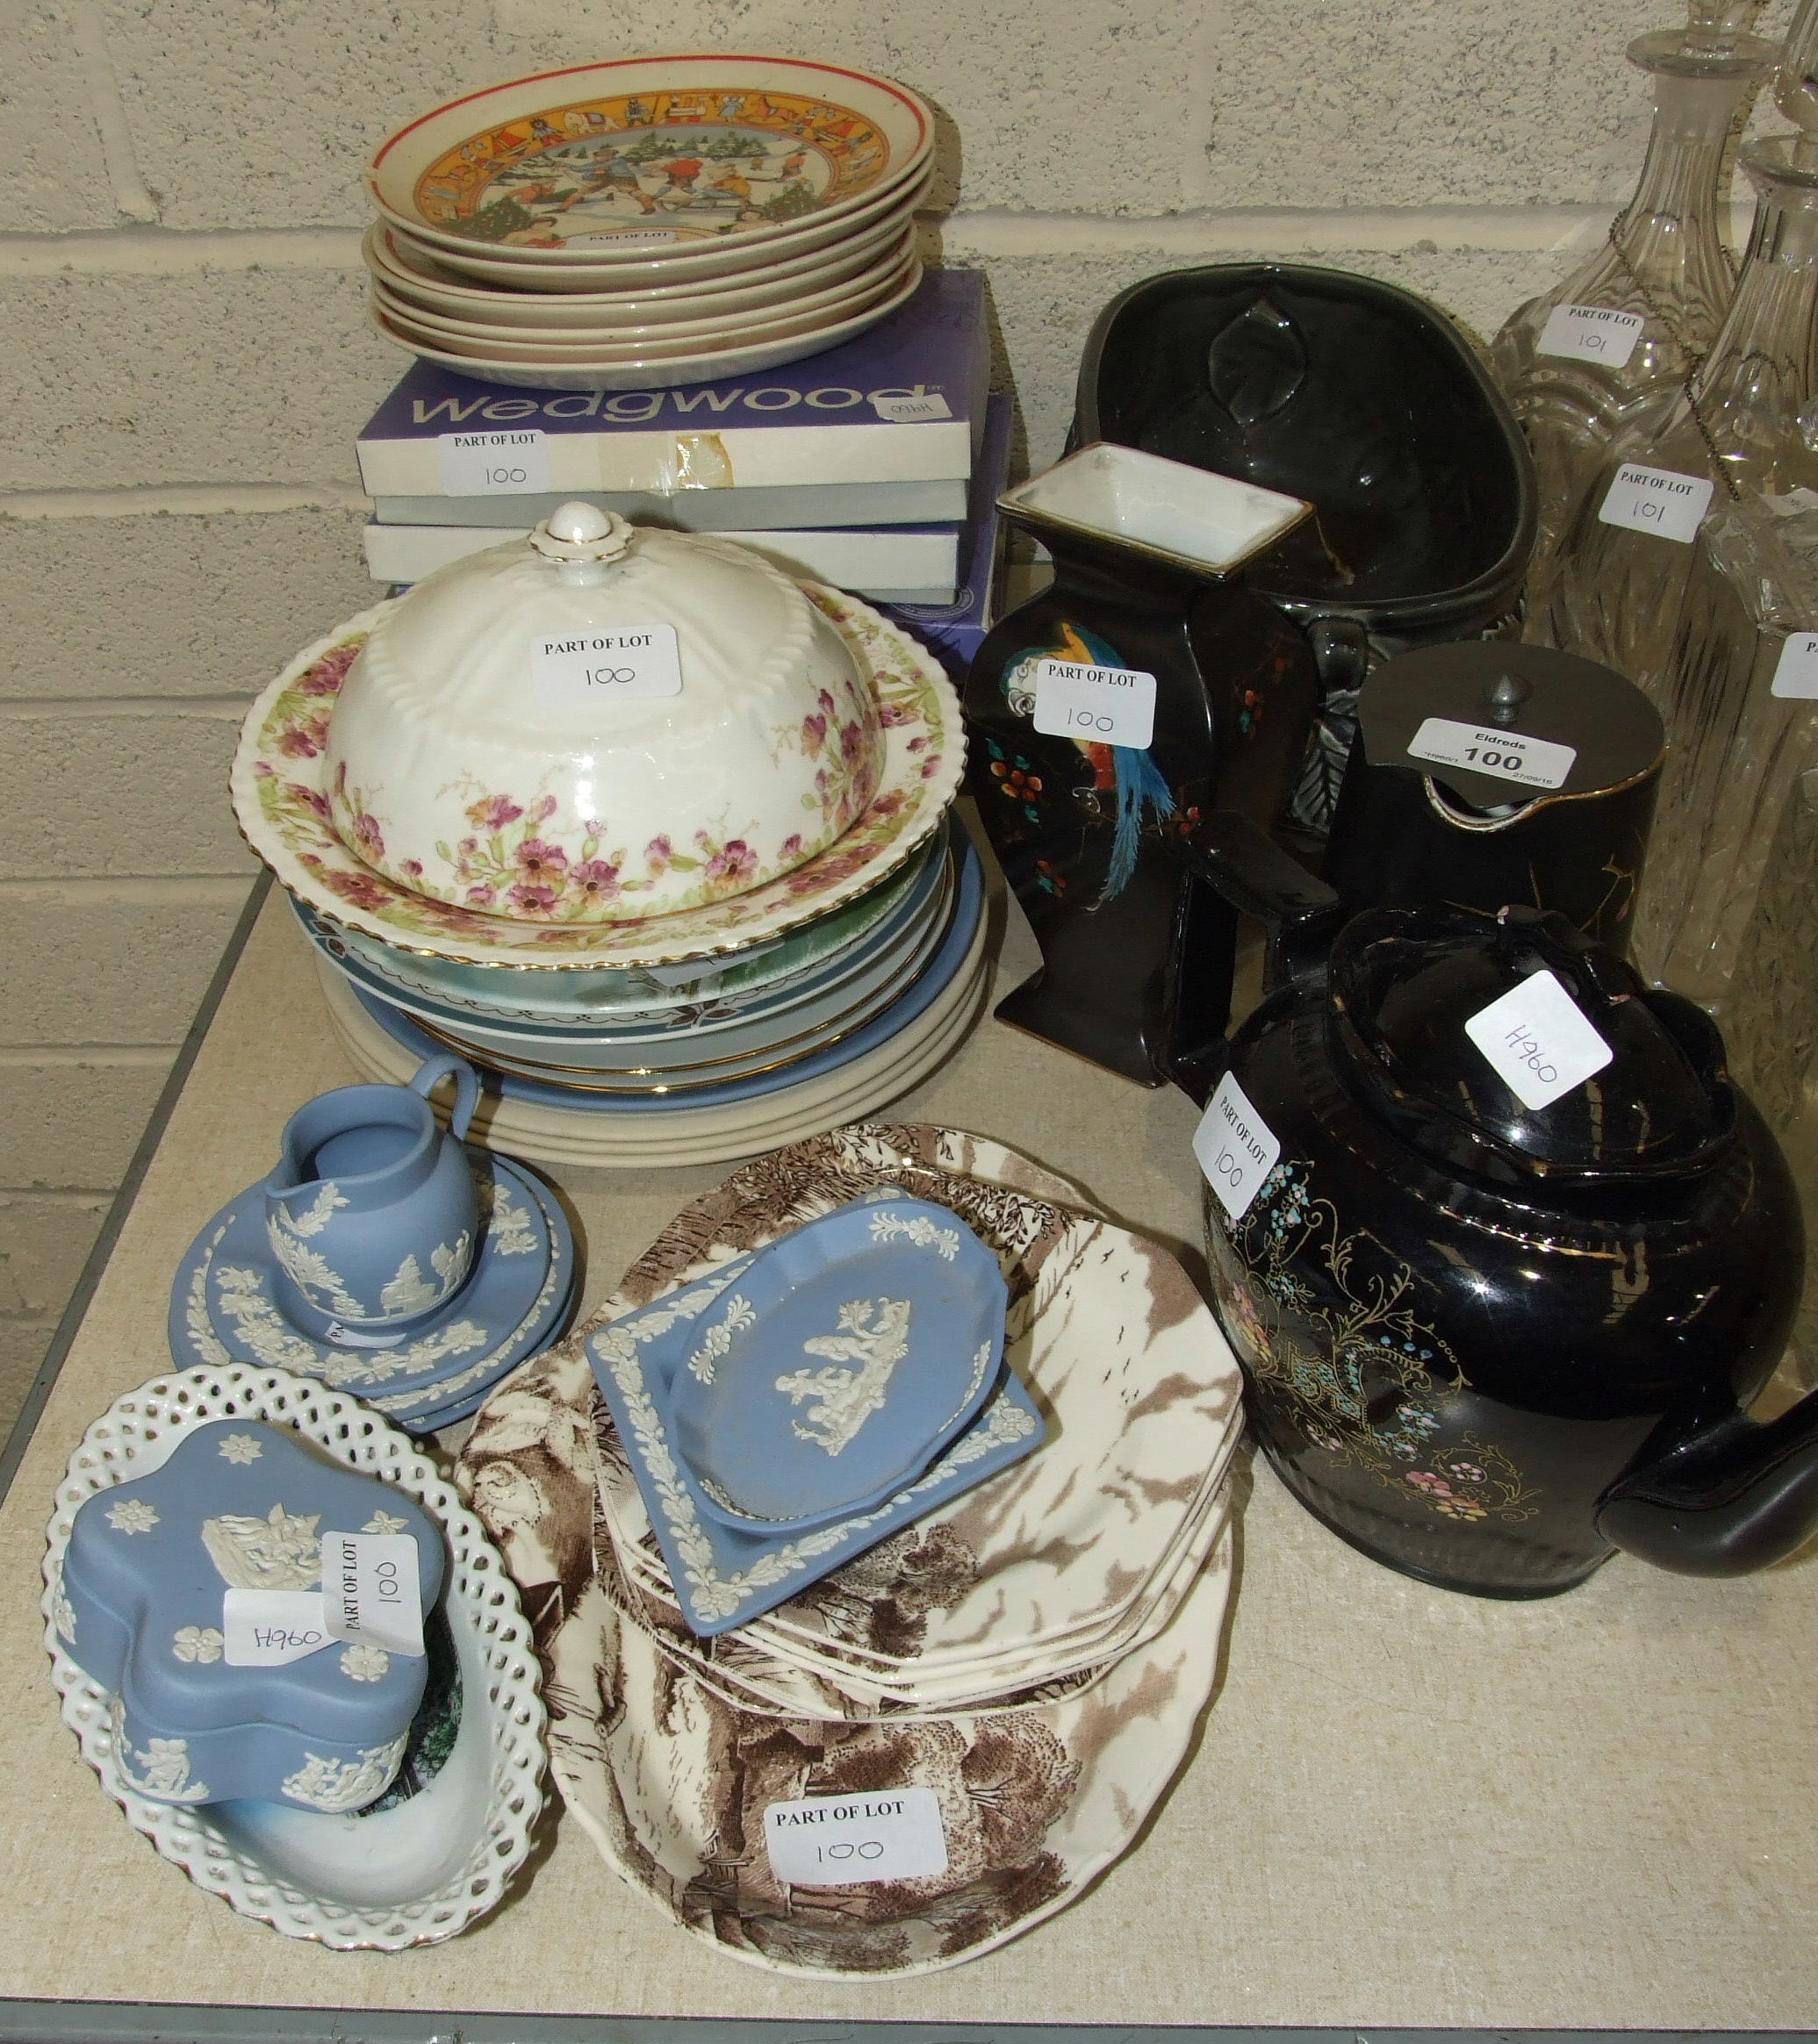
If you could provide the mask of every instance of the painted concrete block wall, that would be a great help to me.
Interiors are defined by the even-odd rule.
[[[889,11],[849,0],[644,0],[628,45],[624,10],[607,0],[12,0],[0,27],[0,305],[11,370],[0,391],[0,557],[10,626],[0,643],[0,1407],[28,1381],[252,877],[224,800],[223,770],[246,699],[294,649],[366,601],[352,434],[404,364],[366,328],[358,255],[363,158],[397,123],[445,97],[501,77],[636,47],[781,49],[821,54],[902,77],[933,101],[942,119],[940,171],[926,229],[931,252],[990,276],[1003,382],[1019,396],[1033,463],[1053,457],[1065,431],[1077,352],[1095,310],[1120,287],[1161,268],[1283,255],[1370,271],[1429,295],[1484,334],[1596,241],[1637,168],[1649,108],[1622,43],[1674,14],[1673,0],[1427,0],[1393,9],[1366,0],[931,0]],[[1781,25],[1792,0],[1771,0],[1762,28]]]

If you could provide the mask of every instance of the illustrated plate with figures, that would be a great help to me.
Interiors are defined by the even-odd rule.
[[[371,196],[389,219],[438,245],[521,251],[527,258],[646,259],[706,240],[761,246],[809,216],[832,219],[900,184],[923,167],[933,144],[933,118],[925,103],[904,88],[868,74],[798,59],[700,54],[607,61],[514,80],[435,108],[394,134],[378,149],[367,172]]]
[[[471,1400],[555,1336],[572,1302],[577,1274],[571,1231],[562,1209],[532,1174],[507,1158],[485,1158],[478,1174],[485,1225],[470,1279],[438,1313],[388,1347],[318,1341],[297,1329],[283,1313],[273,1278],[278,1264],[266,1231],[262,1184],[248,1187],[212,1217],[186,1252],[173,1286],[169,1326],[171,1353],[180,1366],[237,1364],[288,1369],[358,1396],[389,1417],[420,1430],[426,1416],[445,1424],[444,1409]]]
[[[1001,1373],[1007,1295],[996,1259],[951,1211],[894,1193],[843,1208],[782,1237],[712,1307],[683,1343],[679,1367],[668,1369],[672,1442],[699,1488],[707,1513],[733,1525],[800,1528],[871,1509],[918,1475],[981,1409]]]
[[[283,1933],[340,1950],[395,1950],[449,1938],[499,1904],[525,1860],[542,1808],[543,1711],[535,1654],[513,1584],[480,1523],[409,1438],[355,1400],[287,1372],[230,1365],[168,1374],[125,1394],[85,1431],[57,1493],[44,1560],[44,1637],[64,1721],[129,1823],[204,1891]],[[255,1480],[289,1445],[343,1486],[354,1478],[364,1507],[350,1531],[387,1534],[428,1525],[442,1567],[437,1636],[451,1646],[458,1703],[425,1738],[412,1725],[398,1785],[377,1804],[347,1815],[351,1797],[365,1803],[364,1785],[301,1766],[305,1801],[212,1801],[205,1775],[169,1739],[122,1743],[115,1696],[71,1657],[84,1643],[64,1584],[73,1526],[84,1510],[127,1544],[156,1537],[143,1489],[200,1435],[202,1458],[215,1472]],[[269,1588],[299,1581],[311,1541],[329,1528],[286,1523],[315,1513],[255,1514],[251,1481],[248,1510],[215,1540],[214,1567]],[[171,1631],[169,1669],[192,1681],[221,1672],[223,1629],[198,1610]],[[381,1687],[370,1650],[342,1667],[343,1648],[319,1657],[351,1696]]]

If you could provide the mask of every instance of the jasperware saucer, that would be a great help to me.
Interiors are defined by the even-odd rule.
[[[486,1387],[549,1343],[571,1307],[577,1275],[571,1231],[561,1208],[532,1174],[506,1157],[486,1160],[492,1189],[485,1230],[469,1280],[431,1320],[392,1347],[341,1345],[315,1341],[284,1317],[271,1277],[277,1263],[266,1235],[262,1182],[248,1187],[212,1217],[184,1254],[173,1285],[168,1324],[171,1352],[179,1365],[285,1368],[361,1396],[406,1425]]]
[[[1046,1422],[1013,1371],[1004,1373],[981,1413],[923,1474],[872,1509],[796,1534],[763,1534],[735,1528],[701,1511],[699,1484],[677,1454],[662,1409],[670,1387],[660,1379],[652,1346],[678,1326],[690,1327],[726,1290],[724,1276],[717,1280],[685,1287],[621,1324],[607,1324],[587,1336],[586,1352],[628,1454],[638,1463],[645,1496],[656,1501],[650,1522],[691,1627],[703,1636],[716,1635],[780,1602],[837,1564],[832,1560],[859,1553],[1030,1454],[1042,1442]]]
[[[666,1403],[672,1444],[701,1489],[705,1512],[739,1531],[798,1530],[868,1510],[917,1476],[974,1417],[992,1388],[1002,1360],[1006,1291],[995,1256],[952,1214],[904,1194],[858,1202],[791,1232],[763,1252],[686,1344],[680,1368],[669,1369]]]
[[[956,694],[939,664],[864,603],[816,585],[802,586],[845,637],[876,693],[885,752],[876,792],[864,814],[827,850],[766,885],[676,914],[607,924],[566,921],[510,921],[402,886],[368,866],[333,828],[326,781],[327,732],[342,680],[381,609],[375,606],[305,650],[262,693],[247,717],[231,776],[235,814],[250,845],[287,888],[325,918],[396,946],[473,965],[593,970],[662,965],[746,947],[823,915],[873,888],[934,834],[959,785],[966,749]]]

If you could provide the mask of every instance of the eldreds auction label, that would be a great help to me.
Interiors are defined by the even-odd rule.
[[[1517,733],[1473,726],[1451,720],[1427,717],[1407,748],[1408,757],[1425,762],[1469,769],[1520,786],[1554,791],[1563,785],[1577,757],[1574,748]]]

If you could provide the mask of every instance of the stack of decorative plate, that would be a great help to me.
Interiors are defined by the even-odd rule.
[[[912,219],[931,177],[933,117],[916,95],[880,77],[803,60],[699,54],[613,61],[522,78],[454,101],[413,121],[384,143],[368,169],[369,190],[382,217],[365,241],[375,324],[390,340],[448,368],[494,382],[564,390],[648,388],[756,372],[816,354],[856,336],[908,301],[920,280]]]
[[[975,853],[945,821],[964,763],[956,700],[939,667],[861,602],[797,585],[729,541],[645,530],[577,505],[520,541],[454,564],[306,650],[264,692],[247,721],[233,781],[241,828],[291,893],[321,965],[336,1032],[366,1076],[401,1081],[433,1051],[455,1049],[493,1075],[473,1132],[492,1146],[548,1161],[595,1164],[703,1161],[743,1155],[871,1111],[932,1072],[976,1018],[987,981],[981,878]]]
[[[1232,1567],[1227,1474],[1241,1427],[1236,1361],[1185,1273],[1161,1247],[1110,1225],[1076,1189],[995,1144],[948,1130],[867,1125],[835,1131],[751,1165],[678,1216],[585,1331],[536,1359],[487,1402],[462,1453],[459,1480],[523,1585],[536,1584],[545,1668],[577,1708],[551,1734],[552,1764],[565,1798],[610,1863],[693,1935],[760,1966],[816,1973],[918,1973],[975,1955],[1053,1913],[1132,1845],[1181,1761],[1213,1685]],[[1005,1365],[1048,1422],[1041,1445],[981,1485],[830,1552],[828,1532],[806,1531],[734,1578],[687,1513],[688,1487],[665,1488],[657,1510],[685,1523],[653,1529],[632,1462],[662,1454],[674,1402],[663,1383],[617,1387],[637,1441],[621,1435],[596,1394],[590,1361],[623,1362],[614,1325],[737,1277],[743,1259],[829,1211],[895,1187],[952,1212],[995,1254],[1009,1289]],[[902,1833],[880,1835],[890,1864],[873,1874],[852,1853],[807,1869],[783,1832],[855,1792],[931,1801],[928,1856],[905,1867]],[[782,1588],[785,1600],[709,1639],[683,1617],[706,1596],[736,1606]],[[679,1547],[689,1580],[679,1594],[664,1553]]]

